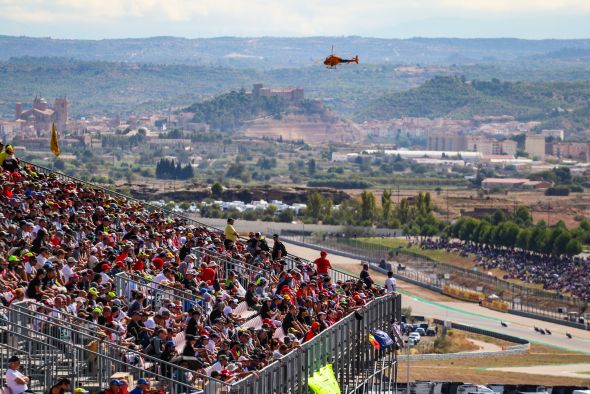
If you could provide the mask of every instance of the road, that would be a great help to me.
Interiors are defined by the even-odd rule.
[[[536,343],[572,351],[590,354],[590,331],[583,330],[495,311],[482,307],[477,304],[458,301],[447,302],[428,300],[415,294],[402,292],[402,305],[412,307],[412,314],[451,321],[514,336],[528,340],[532,343]],[[345,257],[332,255],[328,257],[334,267],[353,274],[358,274],[361,269],[361,261]],[[289,253],[312,260],[320,256],[318,251],[285,242]],[[543,335],[533,330],[535,326],[550,330],[553,335]],[[384,281],[384,276],[377,273],[372,273],[372,277],[377,281]],[[572,340],[566,337],[566,332],[572,335]],[[508,327],[502,327],[500,322],[505,322]]]

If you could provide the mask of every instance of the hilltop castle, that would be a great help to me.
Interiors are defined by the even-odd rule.
[[[55,99],[53,107],[50,107],[46,99],[36,96],[33,102],[32,109],[25,110],[23,111],[21,103],[17,102],[15,106],[15,120],[25,122],[31,125],[35,131],[40,132],[50,130],[53,122],[55,122],[57,129],[61,131],[67,128],[69,102],[66,97]]]

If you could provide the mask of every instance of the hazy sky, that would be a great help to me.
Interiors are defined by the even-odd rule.
[[[218,36],[267,36],[354,35],[403,38],[416,36],[437,37],[505,37],[536,38],[590,38],[590,0],[242,0],[0,0],[0,34],[9,35],[47,36],[59,38],[111,38],[161,36],[205,37]]]

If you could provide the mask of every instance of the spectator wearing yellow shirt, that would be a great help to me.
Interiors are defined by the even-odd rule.
[[[225,238],[224,242],[224,246],[226,250],[233,250],[234,248],[235,243],[239,237],[239,235],[233,225],[234,225],[234,219],[232,218],[228,218],[226,228],[225,226],[224,233]]]

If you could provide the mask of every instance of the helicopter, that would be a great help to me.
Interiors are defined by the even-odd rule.
[[[338,64],[350,63],[354,63],[358,64],[359,60],[358,55],[353,58],[349,59],[344,59],[334,54],[334,48],[332,45],[332,52],[330,56],[326,57],[323,63],[326,67],[331,69],[335,69]]]

